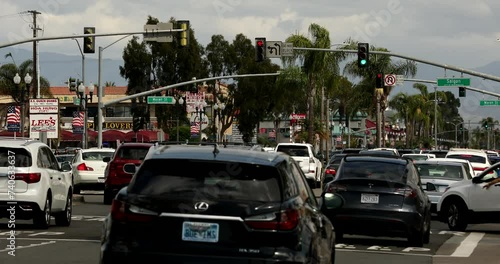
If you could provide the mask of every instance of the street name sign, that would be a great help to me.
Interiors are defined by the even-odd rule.
[[[480,102],[480,106],[500,106],[500,100],[481,100]]]
[[[281,52],[281,56],[284,57],[289,57],[293,56],[293,43],[283,43],[282,49]]]
[[[156,31],[161,30],[172,30],[173,28],[173,23],[159,23],[154,25],[150,24],[144,25],[144,31],[149,32],[144,34],[144,38],[143,39],[144,41],[159,42],[171,42],[173,41],[173,37],[172,33],[159,33]]]
[[[461,86],[470,86],[470,78],[439,78],[438,77],[437,82],[438,87]]]
[[[174,97],[170,96],[148,96],[147,99],[147,103],[150,104],[175,104],[175,100]]]

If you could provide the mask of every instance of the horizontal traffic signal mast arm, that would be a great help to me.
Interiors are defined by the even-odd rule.
[[[414,61],[434,66],[455,71],[490,80],[500,82],[500,77],[482,73],[450,65],[433,62],[404,55],[388,52],[374,51],[370,50],[370,54],[386,55],[400,58]],[[294,50],[307,50],[314,51],[335,52],[356,53],[359,51],[355,50],[331,49],[309,48],[293,47]]]
[[[479,89],[467,86],[461,86],[463,87],[468,90],[469,90],[485,94],[490,95],[497,97],[500,97],[500,93],[497,93]],[[428,80],[416,79],[404,79],[404,81],[414,82],[425,83],[433,84],[437,84],[437,81]]]
[[[185,31],[182,29],[173,29],[169,30],[165,30],[143,31],[124,32],[118,33],[109,33],[89,34],[71,35],[63,36],[43,37],[31,38],[24,40],[8,43],[0,44],[0,48],[3,48],[31,42],[36,41],[61,40],[59,39],[70,39],[88,37],[93,37],[91,36],[97,37],[114,36],[131,35],[150,34],[169,33],[180,32]]]

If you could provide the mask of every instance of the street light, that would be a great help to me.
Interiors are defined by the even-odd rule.
[[[24,87],[20,87],[21,78],[17,72],[16,74],[13,79],[13,80],[16,85],[19,90],[20,88],[20,101],[21,113],[20,128],[21,136],[24,136],[24,125],[25,113],[24,115],[25,93],[26,89]],[[24,78],[24,82],[28,87],[32,80],[32,77],[27,72]]]
[[[176,136],[176,141],[179,142],[179,116],[177,116],[176,121],[176,129],[177,135],[176,133],[177,138]],[[174,97],[173,102],[174,104],[178,103],[181,107],[182,106],[184,105],[184,101],[183,97],[180,97],[177,101]]]
[[[464,124],[462,123],[464,122],[456,123],[450,122],[446,122],[447,124],[451,124],[455,126],[455,147],[458,147],[458,125]]]
[[[219,124],[223,118],[224,117],[223,112],[225,108],[226,107],[224,103],[217,103],[214,105],[214,109],[216,112],[218,120],[216,126],[216,142],[219,142],[219,135],[220,137],[219,130]]]
[[[91,82],[88,88],[89,94],[86,94],[86,88],[82,81],[77,88],[78,96],[80,99],[80,106],[81,110],[79,111],[84,111],[84,125],[82,141],[82,148],[85,149],[88,147],[87,128],[88,124],[87,112],[88,114],[87,108],[86,106],[88,102],[92,102],[92,100],[93,95],[95,87]]]
[[[196,117],[199,117],[199,137],[201,143],[202,135],[202,126],[203,118],[205,114],[205,108],[207,105],[207,104],[204,100],[202,103],[198,104],[195,108],[195,115],[196,115],[194,120],[196,120]]]

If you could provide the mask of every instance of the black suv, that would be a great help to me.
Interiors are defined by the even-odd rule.
[[[281,153],[253,151],[213,146],[170,145],[152,147],[139,168],[129,163],[123,167],[128,172],[135,173],[129,185],[121,190],[112,202],[111,212],[105,221],[101,249],[101,264],[139,261],[145,263],[276,263],[334,263],[334,243],[335,237],[332,224],[321,212],[317,201],[297,163],[289,156]]]

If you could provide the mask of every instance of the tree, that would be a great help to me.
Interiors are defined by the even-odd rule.
[[[115,82],[110,81],[106,81],[104,85],[104,87],[116,87]]]
[[[0,68],[0,95],[6,95],[12,97],[13,101],[20,104],[21,94],[21,90],[24,88],[26,92],[24,99],[31,98],[29,94],[30,90],[26,85],[24,81],[24,77],[27,73],[32,75],[33,65],[32,60],[26,60],[19,65],[19,67],[13,63],[3,64]],[[40,77],[40,92],[41,96],[46,97],[52,97],[50,90],[50,85],[47,79]],[[14,83],[13,79],[17,72],[21,78],[21,82],[19,86]]]

